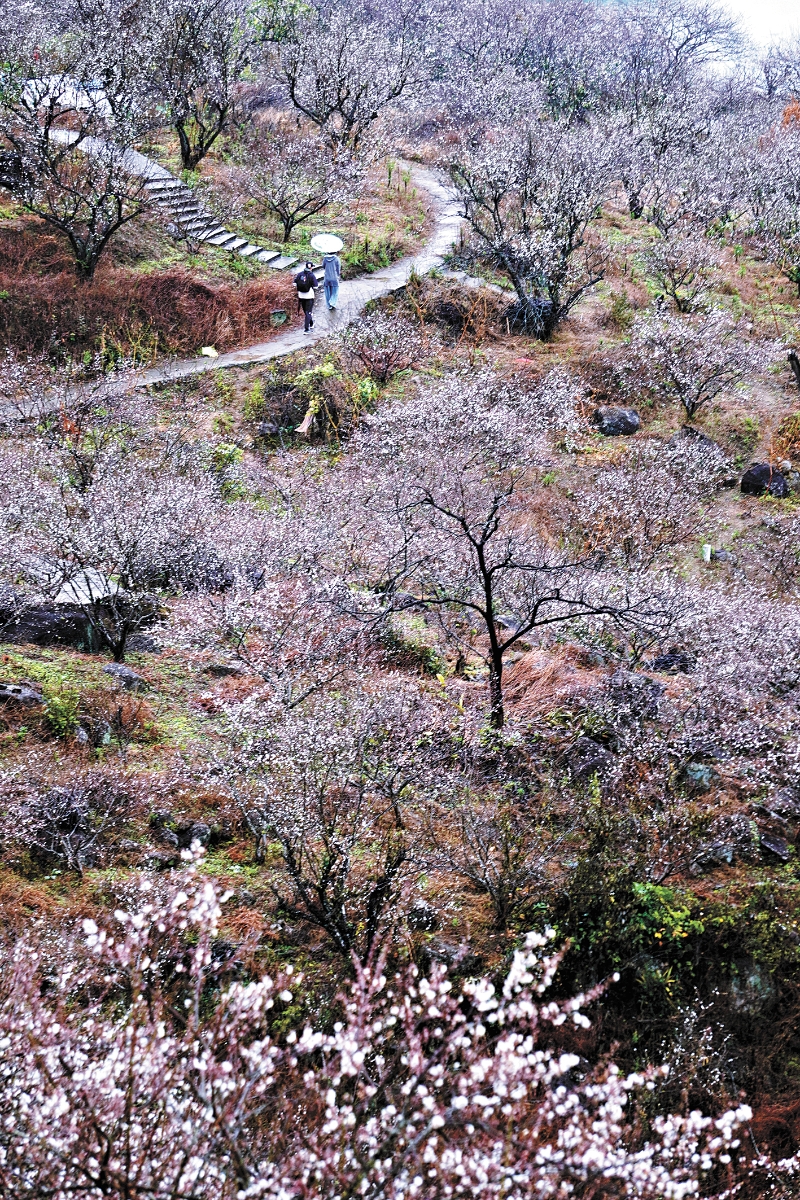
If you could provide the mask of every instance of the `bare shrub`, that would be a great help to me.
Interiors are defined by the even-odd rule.
[[[34,790],[26,791],[12,802],[6,815],[4,837],[46,864],[57,864],[81,876],[86,868],[100,865],[109,853],[110,839],[132,814],[137,805],[137,798],[130,789],[107,777],[91,773],[66,786],[50,786],[43,784]]]
[[[728,465],[722,451],[711,443],[682,437],[674,447],[652,440],[639,443],[617,462],[610,464],[596,475],[593,486],[581,492],[577,506],[587,544],[632,567],[647,568],[666,552],[685,543],[697,530],[701,516],[701,502],[712,496],[728,473]]]
[[[11,253],[0,260],[0,290],[7,294],[0,306],[0,342],[27,353],[74,352],[75,348],[108,349],[125,357],[133,353],[148,360],[159,351],[182,353],[195,352],[202,344],[211,344],[222,350],[270,335],[270,314],[279,307],[292,312],[292,281],[276,277],[255,279],[239,285],[211,283],[179,268],[146,274],[101,268],[90,285],[81,286],[70,272],[18,274],[15,254]]]
[[[381,383],[387,382],[390,377],[412,366],[422,358],[428,347],[423,331],[413,322],[394,311],[386,311],[379,309],[353,323],[341,336],[342,345],[352,364],[366,371],[371,378]]]

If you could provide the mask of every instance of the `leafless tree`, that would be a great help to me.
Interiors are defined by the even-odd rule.
[[[97,21],[75,27],[67,38],[58,38],[38,21],[17,31],[16,41],[4,51],[5,60],[0,70],[0,142],[7,150],[3,181],[25,208],[62,233],[69,242],[80,278],[90,280],[109,241],[119,229],[147,208],[146,164],[133,147],[152,122],[141,66],[130,52],[130,39],[123,37],[117,45],[118,22],[108,10],[98,35]]]
[[[504,724],[503,675],[507,651],[539,630],[583,617],[604,617],[622,624],[668,623],[670,612],[633,582],[604,575],[592,550],[573,552],[542,529],[534,508],[546,407],[532,395],[516,395],[488,375],[469,381],[456,378],[436,392],[381,412],[354,440],[350,470],[339,485],[350,501],[338,493],[334,502],[346,513],[333,555],[352,554],[347,570],[372,592],[381,612],[410,608],[427,613],[439,625],[447,639],[481,658],[488,668],[491,724],[498,728]],[[359,592],[365,615],[374,619],[376,612]]]
[[[518,296],[520,323],[540,336],[548,337],[590,287],[603,278],[607,257],[605,246],[590,237],[590,227],[611,183],[613,155],[607,138],[593,126],[575,130],[565,123],[533,122],[522,128],[499,129],[472,146],[466,138],[449,160],[450,174],[463,200],[465,215],[474,237],[478,255],[508,276]]]
[[[151,63],[151,88],[179,138],[182,166],[187,170],[194,170],[232,121],[238,90],[244,71],[255,62],[257,31],[251,20],[251,4],[244,0],[156,0],[150,6],[150,23],[146,43]]]

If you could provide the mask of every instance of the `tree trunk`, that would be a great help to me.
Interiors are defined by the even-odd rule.
[[[205,152],[201,146],[193,146],[191,141],[185,129],[182,125],[176,125],[175,127],[178,134],[180,146],[182,167],[184,170],[195,171]]]
[[[495,729],[501,729],[504,724],[504,708],[502,686],[502,654],[493,654],[489,670],[490,706],[490,726]]]

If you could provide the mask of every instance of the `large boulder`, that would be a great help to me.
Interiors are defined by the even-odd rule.
[[[566,756],[572,775],[577,779],[587,779],[597,774],[602,775],[608,773],[614,765],[614,756],[610,751],[592,739],[581,735],[571,746]]]
[[[775,467],[767,463],[752,463],[742,477],[740,484],[740,489],[743,494],[758,496],[769,494],[777,498],[786,498],[789,494],[789,488],[783,474]]]
[[[600,406],[594,412],[593,419],[600,433],[605,437],[628,436],[637,432],[642,424],[640,418],[634,409],[614,406]]]
[[[7,705],[25,707],[36,707],[44,704],[44,699],[41,693],[28,685],[12,683],[0,683],[0,705]]]
[[[130,667],[124,664],[116,663],[110,663],[102,668],[104,673],[110,675],[118,686],[122,689],[133,692],[142,692],[148,690],[150,685],[143,677]]]

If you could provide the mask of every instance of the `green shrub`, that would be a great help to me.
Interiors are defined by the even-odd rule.
[[[47,724],[50,730],[56,737],[65,739],[71,736],[77,728],[79,723],[79,707],[80,699],[78,693],[64,690],[53,695],[47,700],[44,711]]]

